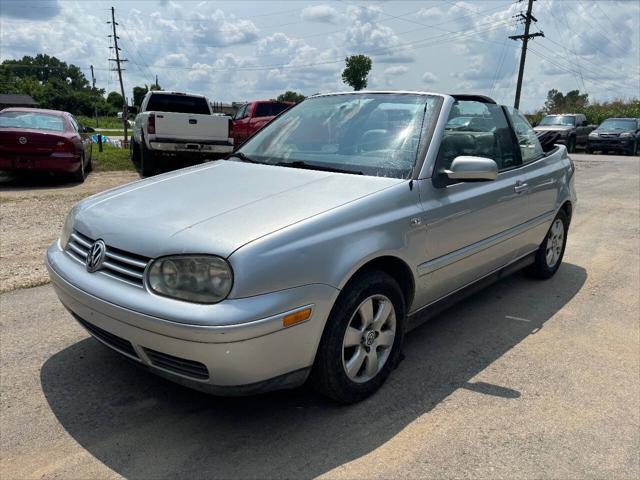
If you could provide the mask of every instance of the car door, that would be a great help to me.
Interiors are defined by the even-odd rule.
[[[566,167],[560,159],[560,151],[555,151],[546,156],[535,133],[524,115],[516,109],[508,107],[507,112],[517,137],[523,164],[522,170],[525,176],[524,180],[527,192],[529,216],[528,229],[523,232],[525,241],[522,247],[521,254],[525,254],[537,249],[545,235],[556,213],[558,206],[558,196],[561,184],[565,181]]]
[[[233,124],[233,131],[234,143],[236,146],[243,142],[245,137],[244,129],[246,131],[246,112],[249,105],[250,104],[246,104],[239,109],[234,117]]]
[[[426,229],[424,260],[418,267],[418,285],[415,304],[422,306],[429,304],[511,262],[521,249],[522,240],[519,235],[519,226],[527,220],[527,199],[520,157],[512,130],[501,107],[494,104],[472,101],[457,101],[450,110],[448,124],[455,125],[454,119],[460,117],[473,117],[477,120],[463,127],[445,129],[433,173],[433,178],[420,181],[420,192],[424,215],[420,220]],[[493,159],[498,166],[497,180],[477,182],[453,182],[442,173],[457,156],[473,156]]]
[[[69,119],[73,130],[80,138],[82,145],[82,149],[85,159],[88,159],[90,156],[90,151],[91,145],[89,135],[86,131],[84,127],[79,124],[73,115],[69,115]]]

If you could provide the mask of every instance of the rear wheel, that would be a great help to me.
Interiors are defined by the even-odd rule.
[[[83,155],[82,153],[80,164],[80,168],[73,174],[72,175],[72,180],[76,182],[83,183],[86,178],[85,161],[84,153]]]
[[[132,137],[130,144],[130,158],[136,169],[139,169],[140,165],[140,149],[138,145]]]
[[[566,245],[569,221],[565,212],[560,210],[555,218],[545,238],[537,251],[534,264],[529,267],[528,271],[533,276],[540,279],[547,279],[554,275],[562,262],[563,257]]]
[[[152,152],[147,149],[143,138],[139,148],[140,154],[140,173],[143,177],[152,176],[155,172],[156,166],[154,165],[153,156]]]
[[[405,321],[405,310],[404,299],[400,288],[394,279],[385,273],[373,270],[361,274],[348,285],[339,296],[328,319],[318,350],[312,374],[312,382],[321,393],[341,403],[353,403],[365,399],[381,387],[399,360],[404,335]]]
[[[93,149],[91,144],[90,146],[89,159],[87,163],[86,171],[88,172],[92,172],[93,170]]]

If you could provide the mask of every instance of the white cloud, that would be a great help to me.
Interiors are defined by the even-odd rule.
[[[422,82],[426,84],[433,84],[439,82],[439,78],[437,76],[430,72],[425,72],[422,76]]]
[[[407,73],[409,69],[406,66],[402,65],[397,65],[399,66],[394,66],[386,68],[384,71],[384,75],[387,76],[399,76],[403,75]]]
[[[345,34],[345,44],[349,54],[356,54],[363,53],[373,57],[374,61],[382,63],[402,63],[413,62],[414,58],[410,51],[404,46],[392,28],[380,23],[383,11],[379,6],[349,6],[347,10],[347,20],[348,24]]]
[[[339,14],[337,10],[331,6],[326,4],[321,4],[307,7],[302,10],[301,17],[303,20],[316,22],[327,23],[336,23],[339,17]]]
[[[194,24],[192,35],[204,45],[208,47],[221,47],[244,44],[257,41],[259,30],[251,20],[239,19],[232,15],[227,16],[222,10],[218,9],[211,14],[195,13],[188,19]]]

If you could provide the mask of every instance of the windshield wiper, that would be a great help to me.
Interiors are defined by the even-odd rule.
[[[233,152],[233,153],[227,156],[227,159],[234,157],[238,158],[245,162],[257,164],[266,164],[266,162],[262,162],[249,157],[242,152]]]
[[[364,175],[363,171],[350,170],[308,163],[304,161],[295,161],[291,162],[280,162],[275,165],[303,169],[323,171],[339,173],[353,174],[358,175]]]

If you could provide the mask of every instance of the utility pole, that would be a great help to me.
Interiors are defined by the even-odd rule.
[[[537,22],[537,19],[532,14],[533,2],[536,0],[528,0],[528,6],[526,16],[521,13],[515,16],[521,21],[524,21],[525,26],[524,35],[519,35],[509,36],[510,39],[515,40],[522,40],[522,47],[515,99],[514,104],[514,108],[518,109],[519,108],[521,93],[524,70],[527,50],[528,39],[540,36],[544,37],[544,32],[539,32],[531,34],[529,33],[530,29],[531,21]]]
[[[125,59],[120,59],[118,43],[117,41],[119,38],[116,32],[116,26],[118,25],[115,20],[115,11],[114,7],[111,7],[111,13],[112,21],[107,23],[112,23],[115,55],[116,59],[108,59],[116,62],[116,69],[118,73],[119,80],[123,102],[123,114],[124,136],[124,143],[127,144],[128,132],[128,107],[123,84],[122,73],[121,63],[129,61]]]
[[[92,87],[95,93],[96,84],[96,80],[94,72],[94,68],[93,65],[90,65],[91,74],[92,80]],[[96,125],[96,129],[98,126],[98,119],[97,100],[94,106],[94,113]]]

